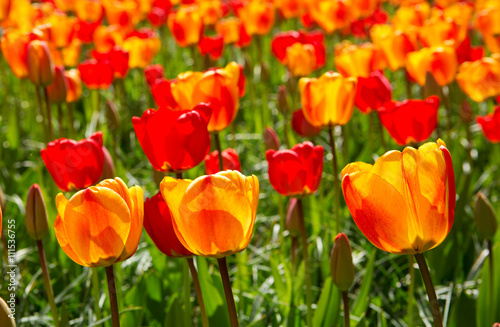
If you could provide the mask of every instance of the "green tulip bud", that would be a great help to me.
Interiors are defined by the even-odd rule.
[[[347,237],[344,233],[340,233],[335,237],[335,241],[332,249],[331,256],[331,269],[332,279],[336,286],[343,292],[348,291],[352,284],[354,280],[354,268],[350,243]]]
[[[496,232],[497,228],[497,219],[496,214],[491,204],[482,192],[479,192],[476,197],[475,206],[475,215],[474,220],[478,231],[484,239],[488,240],[492,240]]]
[[[42,193],[40,188],[38,184],[33,184],[29,190],[27,199],[25,219],[25,223],[28,233],[32,238],[36,240],[40,240],[44,238],[49,231],[46,208]]]

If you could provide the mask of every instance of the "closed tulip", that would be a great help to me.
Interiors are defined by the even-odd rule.
[[[89,138],[78,141],[62,138],[48,143],[46,148],[41,150],[41,157],[47,169],[58,187],[64,192],[82,189],[92,185],[96,183],[101,175],[103,170],[102,132],[96,132]]]
[[[25,33],[16,29],[9,29],[4,31],[0,41],[2,54],[15,76],[20,79],[28,77],[28,44],[33,40],[37,38],[34,33]]]
[[[54,79],[55,72],[55,68],[49,48],[48,44],[44,41],[34,40],[29,43],[28,48],[28,55],[27,59],[28,67],[28,76],[34,85],[45,87],[51,84]]]
[[[114,78],[114,74],[113,69],[111,64],[108,60],[104,61],[98,61],[94,59],[88,59],[79,64],[78,69],[80,73],[81,79],[87,88],[92,89],[107,89],[112,83]]]
[[[304,113],[302,109],[297,109],[299,110],[294,111],[292,115],[291,123],[292,125],[292,129],[298,134],[304,137],[306,137],[315,136],[320,134],[321,130],[320,128],[315,127],[308,122],[304,115]]]
[[[417,34],[419,42],[421,43],[423,47],[436,47],[448,45],[452,44],[456,46],[462,41],[459,27],[454,21],[450,19],[435,18],[428,21],[425,26],[419,27]]]
[[[421,50],[409,53],[407,59],[407,65],[406,65],[408,74],[422,86],[425,85],[426,76],[427,72],[430,72],[440,86],[449,85],[455,78],[458,64],[455,51],[452,47],[444,46],[443,47],[423,48]]]
[[[481,102],[490,97],[496,96],[500,94],[500,55],[494,55],[472,62],[465,62],[459,66],[456,78],[459,86],[471,99],[477,102]]]
[[[396,30],[391,25],[377,24],[370,29],[370,36],[374,45],[382,51],[389,69],[392,71],[396,71],[400,68],[405,67],[406,63],[407,54],[417,49],[415,37],[413,37],[409,34]]]
[[[356,107],[362,112],[366,114],[383,106],[384,103],[391,100],[392,94],[392,88],[391,84],[382,71],[373,71],[368,78],[358,77],[357,82],[355,101]]]
[[[142,15],[140,9],[140,2],[133,0],[103,0],[102,2],[104,7],[107,20],[110,25],[115,25],[120,26],[120,29],[124,35],[125,34],[132,31],[137,23],[142,19]]]
[[[107,26],[99,25],[96,29],[93,35],[93,43],[97,52],[103,53],[111,51],[113,47],[123,45],[124,36],[119,26],[115,25],[111,25]]]
[[[381,54],[371,43],[366,43],[359,45],[355,45],[348,41],[344,41],[335,46],[334,60],[337,71],[345,77],[369,77],[372,72],[379,69],[384,69]]]
[[[349,121],[352,115],[354,102],[356,91],[356,82],[355,78],[344,78],[340,74],[333,72],[326,72],[318,78],[301,78],[299,81],[299,88],[301,96],[302,108],[304,115],[311,125],[318,127],[325,127],[337,125],[344,125]]]
[[[221,258],[244,250],[248,245],[252,236],[256,216],[259,194],[259,182],[255,176],[246,177],[237,171],[225,171],[212,175],[201,176],[192,181],[165,177],[160,185],[160,190],[171,212],[174,230],[177,236],[186,249],[197,255],[208,257]]]
[[[421,1],[415,1],[404,4],[397,9],[392,18],[392,23],[395,28],[403,31],[407,31],[424,26],[430,14],[430,6],[427,2]]]
[[[241,172],[241,165],[239,159],[238,153],[233,148],[229,148],[222,151],[223,169],[226,170],[235,170]],[[219,166],[219,158],[217,149],[209,154],[205,158],[205,172],[207,175],[214,174],[220,171]]]
[[[56,66],[55,69],[54,80],[47,88],[48,93],[51,103],[55,103],[58,104],[66,102],[68,85],[66,76],[65,71],[63,66]]]
[[[265,35],[269,33],[274,24],[275,18],[275,8],[272,2],[265,0],[244,0],[242,4],[236,11],[237,16],[239,17],[248,35]]]
[[[315,193],[321,181],[321,176],[323,168],[323,147],[319,146],[315,146],[310,142],[306,142],[293,146],[291,150],[266,150],[266,157],[269,166],[268,171],[270,182],[274,189],[282,195],[298,197],[309,195]]]
[[[332,279],[335,285],[343,292],[348,291],[352,284],[354,280],[354,267],[351,248],[349,240],[347,236],[343,233],[339,233],[335,238],[334,244],[332,249],[330,258],[331,270]]]
[[[175,40],[180,47],[185,47],[198,44],[203,33],[204,27],[203,18],[197,5],[191,5],[187,6],[181,6],[177,12],[170,13],[168,19],[168,26]]]
[[[416,149],[408,147],[402,152],[390,151],[383,155],[372,165],[360,162],[348,164],[342,171],[342,189],[349,210],[357,226],[373,245],[387,252],[401,254],[411,254],[422,253],[435,247],[444,241],[453,224],[456,193],[455,192],[455,178],[450,154],[444,143],[438,139],[437,143],[429,142]]]
[[[80,73],[78,69],[71,69],[64,72],[66,79],[67,84],[66,95],[66,103],[72,103],[80,99],[82,94],[82,84],[80,76]]]
[[[266,126],[263,133],[264,139],[265,149],[268,150],[272,149],[278,151],[281,145],[281,144],[280,140],[275,130],[268,126]]]
[[[485,116],[479,116],[475,119],[480,126],[485,136],[490,142],[495,143],[500,142],[500,106],[497,106],[494,111],[494,112],[489,114]]]
[[[157,110],[149,109],[144,112],[141,118],[137,117],[133,117],[132,121],[137,137],[142,148],[152,165],[156,170],[181,172],[194,167],[200,163],[208,153],[210,149],[210,137],[207,127],[211,112],[211,108],[203,103],[190,110],[183,110],[175,111],[165,107],[160,108]]]
[[[68,200],[61,192],[56,196],[56,205],[58,213],[54,226],[55,233],[60,246],[67,255],[75,262],[80,265],[90,267],[107,267],[127,259],[135,253],[142,233],[144,212],[143,192],[140,186],[129,187],[119,178],[103,180],[101,183],[78,192]]]
[[[150,29],[146,28],[142,28],[128,34],[124,40],[122,47],[124,50],[129,52],[129,68],[140,68],[142,69],[151,64],[155,56],[160,50],[161,42],[157,33]]]
[[[412,143],[418,143],[424,141],[430,137],[437,125],[437,115],[440,102],[438,96],[431,96],[425,100],[406,100],[402,102],[390,101],[385,103],[378,111],[380,119],[382,124],[387,130],[393,139],[400,145],[406,145]]]
[[[199,0],[195,2],[198,4],[200,13],[201,16],[205,25],[212,26],[221,18],[224,16],[224,12],[223,5],[221,0]]]
[[[172,220],[172,216],[169,208],[159,191],[155,196],[146,199],[144,205],[144,226],[148,234],[160,251],[170,257],[190,257],[194,255],[182,245],[175,233]]]

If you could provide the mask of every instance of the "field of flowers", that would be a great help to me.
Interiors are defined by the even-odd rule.
[[[500,327],[500,235],[497,231],[500,197],[500,1],[491,0],[0,0],[0,249],[0,327],[23,326],[175,326],[247,326],[372,327],[398,326]]]

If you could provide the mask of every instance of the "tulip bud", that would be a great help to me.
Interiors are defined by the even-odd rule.
[[[297,203],[298,202],[297,198],[290,198],[288,204],[286,220],[286,228],[289,232],[292,237],[299,237],[300,235],[300,226],[299,222],[300,220],[300,216],[299,209]]]
[[[278,96],[277,94],[278,100],[278,109],[280,112],[281,113],[285,115],[289,110],[289,107],[287,97],[287,89],[285,85],[280,85],[278,91]]]
[[[5,301],[1,298],[0,299],[0,326],[5,327],[14,327],[16,326],[14,318],[12,318],[12,313],[9,307]]]
[[[476,197],[475,206],[475,215],[474,219],[478,232],[487,240],[492,240],[496,232],[497,228],[497,219],[496,214],[491,204],[482,192],[479,192]]]
[[[351,249],[349,241],[347,237],[344,233],[340,233],[335,237],[335,241],[332,249],[331,256],[331,272],[333,281],[338,288],[342,291],[348,291],[352,284],[354,280],[354,267],[352,257]]]
[[[48,86],[52,83],[54,79],[55,71],[54,63],[52,59],[48,45],[45,41],[35,40],[30,42],[28,46],[28,56],[27,60],[28,66],[28,75],[30,79],[35,85],[44,87]]]
[[[106,117],[107,125],[110,129],[111,131],[115,131],[119,129],[120,125],[120,120],[117,108],[113,102],[109,100],[106,100],[105,111],[106,109]]]
[[[266,127],[263,134],[264,134],[264,140],[266,151],[272,149],[276,151],[278,151],[280,147],[281,144],[278,136],[276,132],[270,127]]]
[[[42,193],[40,188],[38,184],[33,184],[29,190],[27,199],[25,219],[25,224],[29,235],[35,240],[40,240],[44,238],[48,232],[49,229],[48,224],[46,208]]]
[[[47,87],[48,94],[51,102],[58,104],[66,102],[67,92],[67,79],[65,75],[65,71],[63,66],[56,66],[55,69],[54,79],[52,83]]]
[[[464,100],[462,104],[460,112],[460,116],[461,120],[465,123],[469,123],[472,122],[473,118],[473,112],[471,107],[467,100]]]
[[[437,82],[434,76],[429,70],[426,74],[424,87],[423,88],[423,97],[426,98],[433,95],[440,96],[441,94],[441,88]]]
[[[115,169],[112,157],[106,147],[102,146],[103,156],[103,172],[101,176],[101,180],[110,179],[116,178],[115,177]]]

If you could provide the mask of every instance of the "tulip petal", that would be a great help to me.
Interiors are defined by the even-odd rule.
[[[68,241],[68,238],[64,226],[64,222],[59,214],[56,218],[54,225],[54,230],[59,244],[68,257],[78,264],[84,266],[89,266],[80,259],[71,246]]]
[[[123,180],[117,177],[116,179],[107,179],[102,181],[98,184],[96,186],[108,188],[112,190],[118,194],[126,203],[128,208],[129,208],[131,215],[132,213],[132,200],[127,186],[123,181]]]
[[[131,221],[130,232],[126,241],[125,246],[122,253],[117,261],[122,261],[127,259],[131,257],[135,252],[139,243],[141,236],[143,227],[144,219],[144,200],[142,188],[138,186],[135,186],[126,191],[128,192],[131,199],[132,206],[131,211]]]

